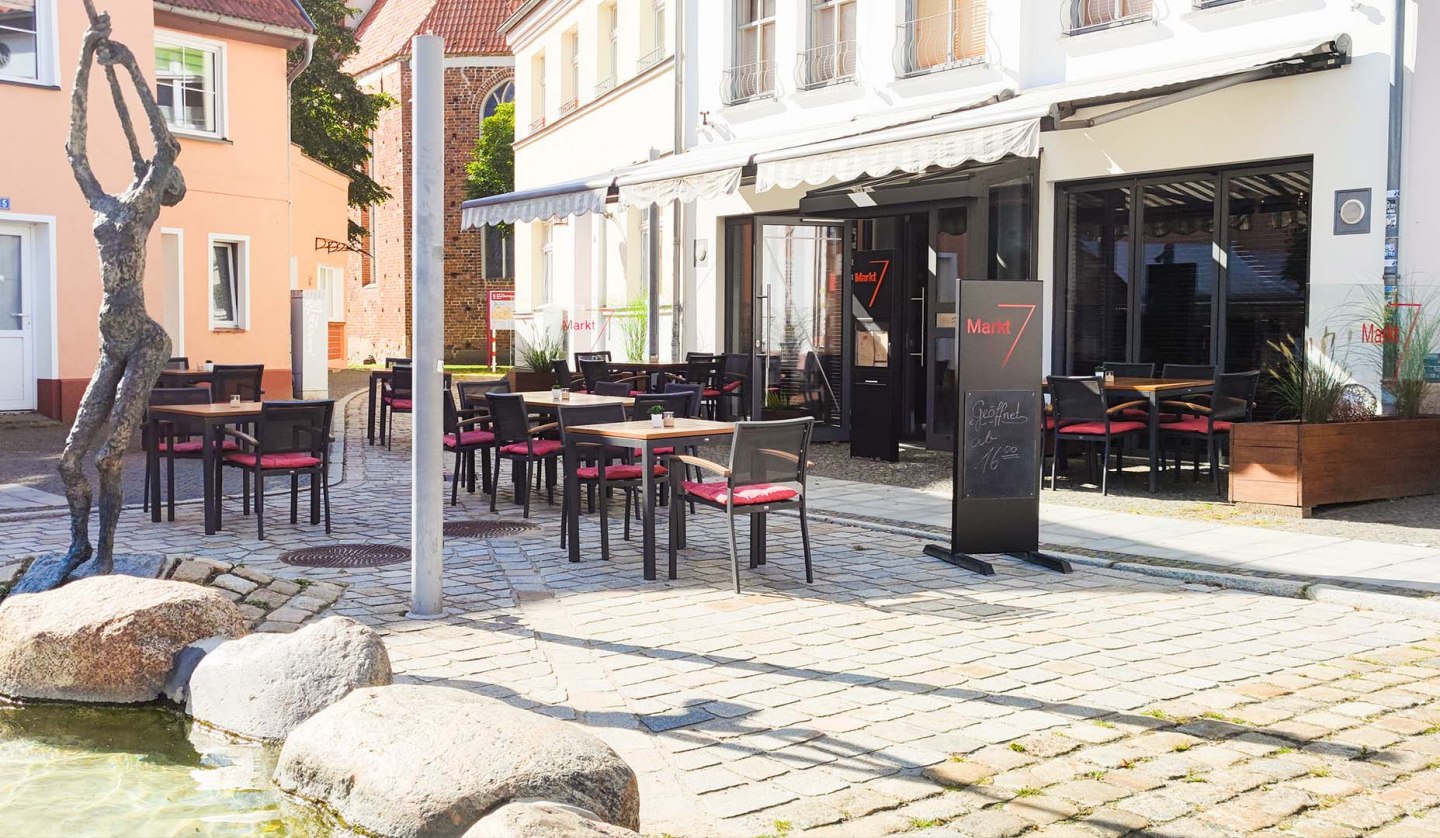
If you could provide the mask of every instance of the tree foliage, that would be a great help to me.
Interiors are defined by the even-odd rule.
[[[481,132],[475,143],[471,161],[466,165],[466,188],[467,198],[480,198],[511,192],[514,188],[514,149],[515,119],[513,102],[505,102],[497,107],[495,113],[482,121]]]
[[[316,41],[311,62],[292,85],[291,106],[291,139],[309,156],[349,177],[348,201],[351,208],[362,209],[387,200],[391,193],[366,173],[366,165],[371,155],[370,133],[377,127],[379,113],[395,102],[390,95],[366,93],[342,67],[359,49],[354,34],[345,24],[348,9],[344,0],[306,0],[305,7],[316,28]],[[366,231],[352,220],[349,231],[351,241],[356,242]],[[291,54],[291,62],[303,61],[303,49]]]

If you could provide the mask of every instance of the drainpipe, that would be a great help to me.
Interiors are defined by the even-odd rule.
[[[672,360],[682,358],[684,309],[685,302],[683,290],[685,283],[683,277],[689,268],[684,259],[684,245],[686,218],[685,206],[677,199],[672,204],[673,227],[672,232],[673,267],[672,276]],[[685,67],[685,10],[689,0],[676,0],[674,16],[674,86],[673,153],[679,155],[685,151],[686,128],[684,111]]]
[[[1408,0],[1396,0],[1395,7],[1392,81],[1390,91],[1386,210],[1386,220],[1394,217],[1394,224],[1387,223],[1385,233],[1386,255],[1384,272],[1385,286],[1396,286],[1399,276],[1399,207],[1402,170],[1402,143],[1404,124],[1404,84],[1406,41],[1406,8]],[[1389,204],[1393,202],[1395,206],[1392,214]]]

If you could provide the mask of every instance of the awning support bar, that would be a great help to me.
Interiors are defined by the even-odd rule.
[[[1055,124],[1054,130],[1068,130],[1093,128],[1135,115],[1250,82],[1272,77],[1276,74],[1272,65],[1258,70],[1253,70],[1219,78],[1190,88],[1178,91],[1114,110],[1094,117],[1066,121]]]

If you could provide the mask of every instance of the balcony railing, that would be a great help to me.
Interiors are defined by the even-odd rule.
[[[664,56],[664,47],[660,46],[640,57],[637,61],[637,72],[642,72],[659,63]]]
[[[1243,2],[1246,0],[1193,0],[1193,7],[1197,9],[1205,9]]]
[[[534,132],[544,128],[547,123],[546,117],[542,115],[532,120],[529,126],[529,131]]]
[[[943,13],[909,20],[899,26],[897,41],[898,52],[896,57],[897,71],[902,75],[914,75],[982,63],[987,59],[987,8],[984,0],[971,0]]]
[[[1076,34],[1137,23],[1153,19],[1153,0],[1070,0],[1069,18],[1067,34]]]
[[[775,93],[776,71],[774,61],[760,61],[737,66],[725,71],[722,76],[722,98],[725,104],[735,104],[755,99],[773,97]]]
[[[613,74],[597,83],[594,94],[598,97],[606,93],[615,88],[617,84],[617,77]]]
[[[572,97],[560,105],[559,110],[559,116],[564,116],[575,111],[578,107],[578,97]]]
[[[858,52],[857,41],[850,40],[821,45],[799,52],[796,69],[796,82],[799,88],[807,89],[843,83],[855,79]]]

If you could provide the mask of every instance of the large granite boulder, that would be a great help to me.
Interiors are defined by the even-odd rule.
[[[199,721],[240,736],[264,740],[282,740],[299,724],[358,688],[390,685],[392,678],[390,661],[381,637],[373,630],[349,618],[335,616],[317,622],[290,634],[256,634],[222,643],[199,659],[185,689],[187,713]]]
[[[0,604],[0,694],[12,698],[117,703],[148,702],[160,696],[178,652],[193,641],[217,635],[239,637],[247,633],[247,623],[236,606],[214,591],[188,583],[119,576],[104,576],[82,579],[43,593],[12,595]]]
[[[356,690],[295,728],[285,741],[275,775],[276,784],[290,793],[329,805],[344,821],[366,832],[394,838],[451,838],[459,836],[488,813],[512,801],[535,798],[569,804],[593,813],[603,821],[631,829],[638,828],[639,799],[636,775],[604,742],[574,726],[459,689],[426,686],[398,685]]]
[[[522,800],[507,804],[485,816],[464,833],[464,838],[638,838],[638,832],[599,820],[593,813],[573,806],[540,800]]]

